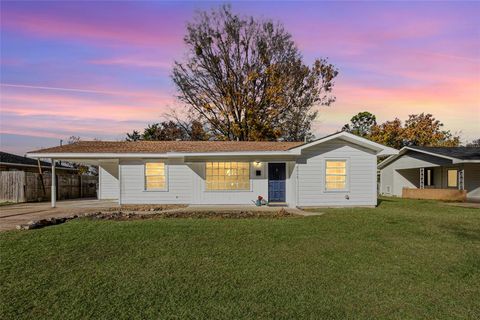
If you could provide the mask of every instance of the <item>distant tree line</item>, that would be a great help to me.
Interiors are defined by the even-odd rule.
[[[209,140],[210,136],[205,126],[200,122],[196,120],[185,121],[178,119],[149,124],[142,132],[135,130],[131,133],[127,133],[126,141],[151,140]]]
[[[344,125],[342,131],[349,132],[388,146],[399,149],[405,146],[439,146],[452,147],[460,145],[460,137],[451,133],[451,131],[443,129],[444,124],[438,120],[431,114],[422,113],[410,115],[403,123],[399,118],[379,124],[377,124],[375,115],[366,111],[359,113],[351,118],[350,123]]]

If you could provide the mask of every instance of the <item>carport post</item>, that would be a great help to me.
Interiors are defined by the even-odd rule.
[[[424,168],[420,168],[420,189],[424,189],[425,185],[425,170]]]
[[[51,207],[54,208],[55,208],[56,204],[56,187],[57,189],[56,182],[55,161],[55,159],[52,158],[51,161],[52,165],[51,174]]]

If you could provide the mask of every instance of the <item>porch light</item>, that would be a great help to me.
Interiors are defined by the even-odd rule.
[[[258,167],[257,168],[261,167],[261,162],[258,161],[254,161],[254,167]]]

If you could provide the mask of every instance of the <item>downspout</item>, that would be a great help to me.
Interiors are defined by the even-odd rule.
[[[55,166],[55,159],[52,158],[51,161],[52,165],[51,174],[51,207],[54,208],[56,207],[56,190],[57,188]]]
[[[295,173],[296,171],[295,177],[296,181],[295,182],[296,187],[295,202],[295,207],[298,207],[299,197],[299,187],[298,170],[299,168],[297,164],[297,162],[295,159]]]
[[[122,172],[120,163],[120,159],[118,159],[118,173],[119,185],[118,204],[121,205],[122,203],[122,198],[121,200],[122,194],[122,178],[121,172]]]

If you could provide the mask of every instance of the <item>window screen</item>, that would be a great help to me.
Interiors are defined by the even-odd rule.
[[[346,160],[326,160],[326,190],[346,190],[346,180],[347,176],[346,167]]]
[[[166,190],[166,185],[165,164],[162,162],[146,162],[145,165],[145,190]]]

